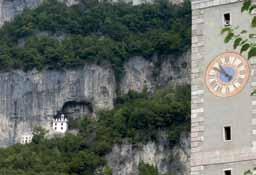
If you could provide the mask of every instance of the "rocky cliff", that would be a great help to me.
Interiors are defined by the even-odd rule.
[[[51,126],[51,120],[56,116],[58,112],[63,112],[68,114],[77,113],[82,114],[93,113],[98,110],[105,109],[111,109],[113,106],[113,101],[117,94],[117,83],[112,69],[108,66],[86,65],[83,68],[75,70],[68,70],[60,71],[46,70],[39,72],[35,70],[30,72],[16,71],[0,73],[0,148],[18,142],[20,137],[27,132],[31,132],[32,128],[38,125],[42,126],[50,130]],[[164,85],[168,83],[189,83],[189,74],[190,68],[186,66],[189,61],[189,53],[176,58],[169,56],[160,66],[156,67],[154,63],[141,57],[131,58],[129,62],[125,64],[125,75],[119,85],[122,93],[126,93],[130,90],[141,91],[146,87],[150,90],[154,90],[157,86]],[[154,75],[154,71],[158,71],[158,75]]]
[[[38,6],[43,0],[0,0],[0,26],[1,26],[5,23],[3,22],[10,21],[15,16],[18,14],[20,14],[24,9],[29,8],[33,8]]]
[[[180,141],[174,148],[170,148],[167,142],[167,139],[162,139],[157,143],[153,142],[149,142],[145,144],[137,145],[128,144],[116,145],[113,148],[111,153],[107,155],[108,165],[112,170],[113,175],[138,175],[138,166],[140,161],[158,168],[159,173],[164,174],[168,173],[178,175],[189,175],[190,157],[190,137],[187,135],[183,135],[180,140]]]
[[[5,22],[9,21],[19,14],[25,9],[29,9],[34,8],[40,5],[44,0],[0,0],[0,25],[1,27],[4,23]],[[58,1],[64,2],[69,6],[79,3],[79,0],[60,0]]]
[[[108,66],[100,66],[91,64],[85,65],[81,68],[74,70],[66,70],[60,71],[52,70],[34,71],[25,72],[18,70],[0,73],[0,147],[5,147],[18,142],[20,138],[26,134],[31,132],[34,127],[39,125],[47,129],[51,132],[51,121],[59,112],[63,112],[69,117],[78,117],[82,115],[91,114],[98,110],[113,108],[113,102],[117,94],[117,87],[123,95],[130,90],[141,91],[145,88],[152,91],[159,86],[164,86],[168,84],[190,84],[190,52],[180,56],[167,56],[161,64],[157,64],[158,57],[156,55],[150,62],[142,57],[135,57],[130,59],[125,65],[125,74],[122,80],[117,83],[113,70]],[[134,145],[126,143],[114,146],[111,153],[106,156],[109,166],[112,170],[114,175],[138,175],[138,163],[144,162],[154,166],[162,173],[172,173],[178,175],[185,175],[189,174],[189,147],[190,143],[188,135],[181,138],[180,143],[173,148],[169,147],[166,140],[162,140],[158,143],[154,142],[150,142],[143,144]],[[14,18],[17,14],[21,13],[24,9],[37,7],[44,0],[0,0],[0,26]],[[78,0],[62,0],[69,6],[78,3]],[[127,1],[136,4],[150,1],[136,0]]]

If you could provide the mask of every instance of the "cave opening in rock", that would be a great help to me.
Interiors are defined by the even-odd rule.
[[[64,114],[66,118],[71,119],[77,119],[83,117],[87,115],[91,115],[93,112],[93,108],[91,103],[84,101],[69,101],[65,102],[60,112],[59,111],[56,117],[60,116],[60,114]]]

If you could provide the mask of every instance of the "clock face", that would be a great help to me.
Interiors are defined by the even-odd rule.
[[[226,52],[216,57],[208,66],[205,77],[206,84],[210,92],[215,95],[220,97],[224,97],[233,96],[239,93],[245,86],[247,82],[249,77],[250,71],[249,65],[246,59],[244,58],[239,54],[231,52]]]

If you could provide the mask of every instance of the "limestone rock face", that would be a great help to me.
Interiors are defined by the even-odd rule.
[[[63,2],[68,6],[76,5],[80,3],[80,0],[60,0],[58,1]]]
[[[104,67],[93,65],[85,65],[84,67],[76,70],[67,70],[61,71],[45,70],[41,72],[35,71],[25,72],[18,70],[10,72],[0,73],[0,147],[5,147],[17,143],[22,136],[32,131],[35,126],[41,126],[51,131],[51,122],[53,118],[60,111],[67,113],[74,113],[74,117],[78,117],[82,114],[94,113],[96,111],[102,109],[113,109],[113,101],[116,96],[116,91],[118,86],[112,69],[108,67]],[[166,140],[159,143],[151,142],[141,145],[133,145],[129,144],[115,145],[111,153],[107,156],[108,164],[113,170],[113,175],[138,175],[138,165],[140,161],[156,166],[161,173],[173,173],[177,175],[189,175],[189,137],[185,137],[181,139],[181,143],[172,148],[168,147]],[[120,87],[121,93],[125,94],[130,90],[141,92],[145,87],[152,92],[159,86],[164,86],[167,84],[190,84],[190,54],[189,52],[179,57],[168,56],[162,64],[157,66],[154,64],[158,57],[156,57],[151,61],[146,60],[142,57],[135,57],[130,59],[125,66],[125,75],[120,83]],[[4,22],[12,20],[16,15],[21,13],[25,8],[34,8],[41,4],[44,0],[0,0],[0,27]],[[143,3],[151,3],[154,1],[148,0],[122,0],[137,5]],[[79,0],[59,0],[70,6],[79,3]],[[176,3],[182,2],[182,0],[170,0]],[[120,0],[113,0],[114,3]]]
[[[154,67],[153,63],[146,60],[142,57],[133,57],[135,58],[131,58],[125,66],[125,76],[123,80],[121,82],[121,91],[124,95],[125,94],[130,90],[132,90],[140,92],[146,87],[150,90],[153,88],[154,84],[153,85],[154,81],[153,72]]]
[[[115,84],[114,74],[112,70],[108,68],[105,68],[94,65],[87,65],[82,69],[73,71],[69,70],[61,72],[62,71],[43,71],[41,72],[33,71],[26,73],[20,71],[16,71],[0,74],[0,129],[0,146],[4,146],[15,143],[16,139],[25,132],[29,132],[35,125],[41,125],[46,128],[49,127],[51,119],[56,115],[58,111],[62,110],[64,106],[67,102],[74,102],[88,104],[88,108],[93,108],[93,110],[104,109],[111,109],[113,106],[113,100],[115,97]]]
[[[162,63],[159,70],[159,74],[156,79],[157,84],[158,82],[157,86],[164,86],[169,82],[171,82],[173,84],[181,85],[184,84],[189,84],[190,82],[190,73],[191,69],[190,67],[191,53],[189,50],[187,53],[186,51],[183,55],[179,56],[168,56]]]
[[[134,90],[140,92],[146,87],[149,91],[154,91],[155,87],[159,87],[164,86],[169,83],[179,85],[186,84],[190,84],[190,51],[189,51],[180,56],[166,56],[160,65],[157,65],[156,61],[161,58],[156,56],[149,61],[144,59],[143,57],[134,57],[130,59],[125,66],[125,75],[121,83],[121,92],[125,94],[130,90]]]
[[[190,173],[189,169],[190,155],[190,140],[188,136],[186,137],[182,136],[179,143],[174,148],[170,148],[167,143],[167,140],[163,141],[159,143],[151,142],[141,145],[124,144],[120,145],[115,145],[112,150],[110,154],[106,156],[108,161],[108,166],[112,168],[113,175],[137,175],[139,174],[138,170],[138,166],[141,161],[147,164],[152,165],[158,169],[159,173],[165,174],[166,173],[180,175],[189,175]]]
[[[4,23],[4,22],[12,20],[15,16],[19,14],[25,9],[29,9],[38,7],[43,1],[44,0],[0,0],[0,25],[1,27]],[[81,1],[77,0],[60,0],[58,1],[63,2],[68,6],[70,6],[78,4]]]
[[[155,64],[140,57],[131,58],[125,65],[125,74],[119,85],[116,82],[113,70],[107,66],[100,66],[89,64],[75,70],[66,70],[60,71],[46,70],[39,72],[35,70],[27,72],[17,70],[15,71],[0,73],[0,147],[4,147],[19,142],[19,139],[23,134],[31,132],[35,126],[41,126],[51,131],[51,121],[59,112],[63,112],[73,118],[79,117],[79,115],[94,114],[95,111],[105,109],[112,109],[115,96],[116,98],[117,87],[120,87],[122,93],[124,94],[131,90],[140,92],[146,87],[153,92],[159,85],[164,86],[168,84],[175,84],[180,83],[185,84],[189,84],[189,73],[190,68],[181,66],[184,62],[189,63],[186,54],[176,58],[176,62],[171,61],[173,57],[166,58],[166,62],[156,68]],[[155,68],[159,74],[154,75]],[[178,69],[174,67],[179,67]]]
[[[9,21],[15,17],[16,15],[21,13],[24,9],[29,8],[34,8],[41,4],[44,1],[42,0],[0,0],[0,26],[1,26],[5,23],[3,22]]]

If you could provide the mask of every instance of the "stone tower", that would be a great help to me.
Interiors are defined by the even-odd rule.
[[[192,73],[191,77],[192,93],[192,99],[191,116],[192,120],[191,129],[191,175],[243,175],[245,171],[256,167],[256,97],[249,94],[256,88],[256,62],[254,58],[247,62],[246,54],[240,56],[238,51],[233,49],[232,44],[224,44],[224,36],[220,34],[222,28],[232,26],[241,26],[242,29],[250,30],[251,15],[241,13],[242,1],[236,0],[192,0]],[[246,62],[242,62],[244,57]]]

